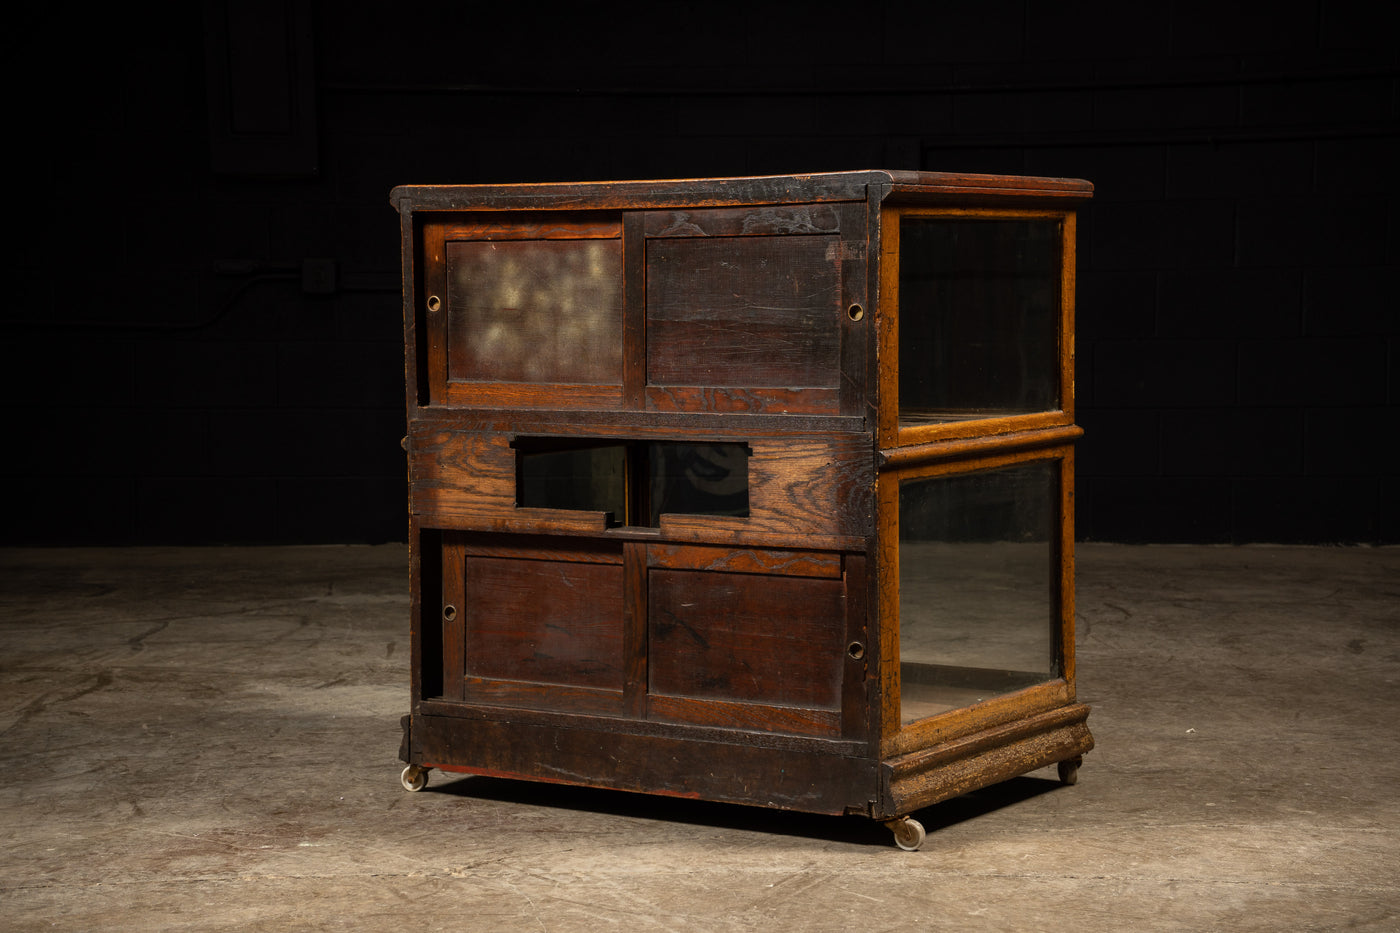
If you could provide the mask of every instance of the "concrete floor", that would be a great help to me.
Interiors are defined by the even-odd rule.
[[[1059,787],[1045,771],[921,812],[931,836],[918,854],[895,850],[885,829],[867,822],[437,774],[425,793],[407,794],[398,783],[399,718],[408,704],[405,548],[0,550],[0,930],[92,930],[811,931],[834,930],[1400,930],[1400,549],[1127,547],[1088,545],[1079,551],[1080,696],[1095,707],[1089,722],[1098,742],[1074,787]]]

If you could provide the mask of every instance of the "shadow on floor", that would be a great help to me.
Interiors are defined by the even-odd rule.
[[[831,841],[854,845],[890,846],[891,834],[882,824],[865,819],[841,817],[585,787],[466,775],[435,771],[425,792],[565,810],[573,810],[646,820],[654,820]],[[1063,786],[1058,780],[1022,776],[910,813],[931,834],[982,815],[1027,801]]]

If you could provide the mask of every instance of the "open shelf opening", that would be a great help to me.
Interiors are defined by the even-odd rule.
[[[658,527],[663,513],[747,517],[749,513],[749,444],[740,442],[688,442],[601,438],[519,437],[512,443],[516,453],[516,507],[573,510],[608,513],[610,525]]]

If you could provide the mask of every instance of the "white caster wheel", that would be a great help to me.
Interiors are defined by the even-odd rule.
[[[410,764],[403,771],[401,775],[402,786],[408,791],[413,792],[421,791],[428,784],[428,770],[419,766]]]
[[[885,825],[892,831],[896,845],[904,851],[917,851],[925,841],[926,833],[921,823],[909,817],[903,817],[898,819],[887,821]]]

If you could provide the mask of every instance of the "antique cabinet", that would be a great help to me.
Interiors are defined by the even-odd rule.
[[[918,848],[925,831],[908,814],[935,802],[1052,764],[1068,784],[1092,741],[1075,694],[1073,580],[1073,323],[1075,208],[1092,194],[1088,182],[1064,179],[869,171],[796,176],[566,184],[396,187],[391,197],[401,216],[410,488],[412,692],[401,755],[405,788],[421,789],[431,768],[885,820],[901,847]]]

